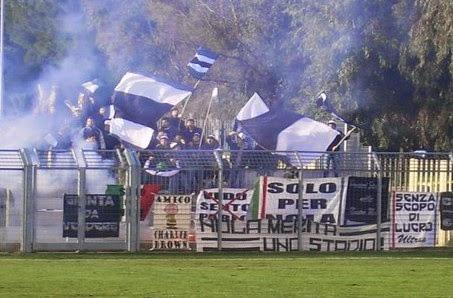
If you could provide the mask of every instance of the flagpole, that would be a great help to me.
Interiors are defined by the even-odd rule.
[[[335,151],[338,147],[342,145],[343,142],[347,140],[352,133],[358,128],[354,126],[353,127],[353,128],[347,132],[345,136],[339,141],[337,145],[335,145],[332,149],[332,151]]]
[[[218,89],[219,88],[215,87],[212,92],[211,98],[209,103],[205,119],[203,124],[202,131],[200,138],[201,140],[199,145],[199,149],[201,149],[201,146],[203,142],[203,138],[205,133],[207,122],[207,120],[209,116],[212,103],[214,98],[218,98]]]
[[[193,93],[193,91],[187,98],[182,109],[181,114],[179,125],[180,128],[181,121],[185,111],[187,105]],[[194,84],[193,89],[197,89],[196,88],[201,81],[202,80],[196,80],[198,81]]]
[[[4,73],[3,69],[4,59],[4,0],[0,0],[0,53],[0,105],[0,118],[3,118],[4,94]]]

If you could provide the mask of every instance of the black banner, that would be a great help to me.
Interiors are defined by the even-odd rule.
[[[119,237],[119,222],[121,221],[122,213],[121,199],[119,195],[91,194],[86,194],[86,210],[85,217],[86,223],[85,238],[96,238]],[[69,194],[65,194],[64,199],[63,222],[63,237],[77,238],[78,220],[78,195]]]
[[[444,230],[453,230],[453,192],[442,192],[441,195],[440,207],[441,221],[441,229]]]
[[[377,178],[363,177],[349,177],[347,187],[344,217],[344,225],[367,224],[376,224],[377,220]],[[382,178],[381,221],[385,222],[389,221],[388,207],[389,205],[389,178]]]

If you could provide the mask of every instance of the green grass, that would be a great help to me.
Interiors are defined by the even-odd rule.
[[[28,296],[33,297],[58,297],[117,296],[160,297],[164,296],[205,297],[297,297],[305,296],[320,297],[366,297],[375,296],[406,297],[451,297],[453,293],[453,250],[441,250],[371,253],[335,253],[323,254],[317,253],[247,254],[215,253],[207,254],[177,253],[127,254],[123,253],[81,254],[8,254],[0,255],[0,297]]]

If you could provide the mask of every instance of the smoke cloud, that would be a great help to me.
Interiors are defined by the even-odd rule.
[[[0,143],[0,149],[11,149],[31,147],[36,147],[42,149],[47,149],[51,146],[46,142],[45,137],[48,133],[55,135],[63,127],[71,124],[71,112],[65,103],[65,101],[77,106],[77,97],[81,89],[81,84],[97,78],[102,70],[103,57],[96,49],[93,38],[87,29],[84,11],[75,3],[62,3],[60,8],[60,12],[57,17],[58,36],[66,40],[65,56],[55,65],[46,65],[37,80],[24,82],[20,87],[16,87],[15,93],[32,98],[32,107],[14,115],[8,111],[8,106],[3,107],[6,115],[10,115],[0,120],[0,129],[3,133]],[[6,97],[14,98],[17,94],[6,94]],[[80,121],[74,125],[82,125]],[[98,106],[104,104],[99,101]],[[100,100],[104,100],[101,96]]]

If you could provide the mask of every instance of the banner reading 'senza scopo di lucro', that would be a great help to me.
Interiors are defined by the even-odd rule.
[[[437,210],[438,199],[437,195],[433,193],[405,192],[395,192],[394,195],[392,213],[392,247],[397,248],[426,247],[434,247],[436,242]]]

